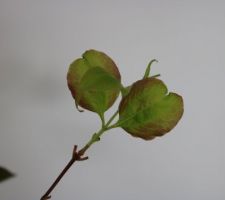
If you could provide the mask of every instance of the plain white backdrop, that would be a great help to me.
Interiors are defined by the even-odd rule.
[[[110,200],[119,199],[135,200],[140,199],[169,200],[225,200],[225,122],[225,55],[225,2],[216,0],[179,0],[114,1],[38,0],[0,0],[0,165],[6,166],[18,175],[16,177],[0,185],[0,200],[18,200],[39,199],[49,186],[70,158],[73,145],[77,144],[81,147],[100,126],[100,122],[96,114],[87,111],[81,114],[76,111],[73,100],[67,87],[66,76],[69,64],[86,50],[91,48],[103,51],[113,58],[120,70],[123,84],[128,85],[141,78],[150,59],[156,58],[160,61],[152,67],[153,74],[160,73],[162,79],[167,85],[170,91],[175,91],[183,96],[185,105],[184,116],[178,125],[167,135],[148,142],[132,137],[121,129],[112,130],[102,137],[101,141],[93,146],[87,153],[90,159],[73,167],[53,193],[53,200],[71,199],[88,200]],[[107,117],[116,109],[118,102],[107,113]]]

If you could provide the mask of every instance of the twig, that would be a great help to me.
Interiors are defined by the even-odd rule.
[[[73,150],[72,157],[71,159],[59,175],[47,191],[42,197],[41,200],[46,200],[51,198],[51,193],[60,181],[65,174],[76,161],[83,161],[88,159],[88,157],[82,157],[86,150],[85,148],[84,150],[84,148],[77,152],[77,145],[75,145]]]
[[[118,113],[118,111],[113,114],[113,115],[105,125],[105,123],[103,119],[102,122],[102,127],[98,132],[93,134],[90,140],[83,148],[78,151],[77,150],[77,145],[75,145],[73,151],[71,160],[68,163],[56,179],[50,187],[46,192],[41,198],[40,200],[47,200],[51,198],[51,193],[66,173],[76,161],[83,161],[88,159],[88,157],[87,156],[83,157],[86,151],[91,145],[100,140],[100,136],[106,131],[114,127],[113,124],[110,128],[110,124],[117,115]],[[115,127],[116,129],[116,126]]]

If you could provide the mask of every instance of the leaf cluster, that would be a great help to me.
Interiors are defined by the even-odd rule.
[[[67,78],[68,86],[75,101],[75,105],[79,111],[84,111],[78,107],[81,107],[98,114],[102,122],[103,131],[98,137],[106,130],[117,127],[123,128],[126,132],[135,137],[138,137],[146,140],[150,140],[158,136],[161,136],[173,129],[181,118],[183,114],[183,100],[181,96],[173,92],[169,92],[164,82],[158,78],[159,75],[150,76],[151,64],[158,61],[152,60],[147,67],[142,79],[136,81],[129,86],[123,86],[121,82],[121,76],[117,66],[113,60],[109,56],[102,52],[95,50],[88,50],[83,54],[81,58],[76,59],[69,67]],[[116,116],[111,119],[110,123],[105,123],[104,113],[111,107],[118,97],[120,93],[122,97],[116,114],[119,114],[119,118],[115,124],[111,125],[110,124]]]

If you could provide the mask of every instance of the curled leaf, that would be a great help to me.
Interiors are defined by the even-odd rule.
[[[166,85],[160,80],[155,78],[145,78],[134,83],[128,95],[123,98],[120,104],[119,109],[119,115],[120,115],[118,124],[126,131],[132,135],[132,136],[139,137],[146,140],[150,140],[158,136],[161,136],[168,132],[175,127],[178,122],[182,116],[183,112],[183,100],[181,96],[175,93],[168,93]]]
[[[115,101],[119,94],[121,85],[121,79],[120,74],[116,65],[111,58],[102,52],[94,50],[88,50],[81,56],[83,57],[74,61],[70,66],[67,74],[67,78],[68,86],[75,101],[78,108],[78,105],[86,109],[97,113],[101,115],[109,108],[110,108]]]

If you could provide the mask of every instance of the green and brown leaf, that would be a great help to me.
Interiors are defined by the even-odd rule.
[[[143,138],[141,139],[150,140],[158,136],[161,136],[168,132],[175,127],[178,122],[183,114],[183,100],[181,96],[175,93],[168,93],[167,87],[161,80],[154,78],[145,78],[138,81],[133,84],[130,91],[128,95],[123,98],[120,104],[119,109],[120,118],[118,123],[122,128],[133,136]]]
[[[97,113],[101,115],[109,108],[110,108],[115,101],[119,94],[120,90],[120,85],[121,79],[119,71],[116,65],[111,58],[102,52],[94,50],[89,50],[84,53],[81,58],[77,59],[70,65],[67,76],[67,80],[70,91],[75,100],[76,104],[86,109]]]

